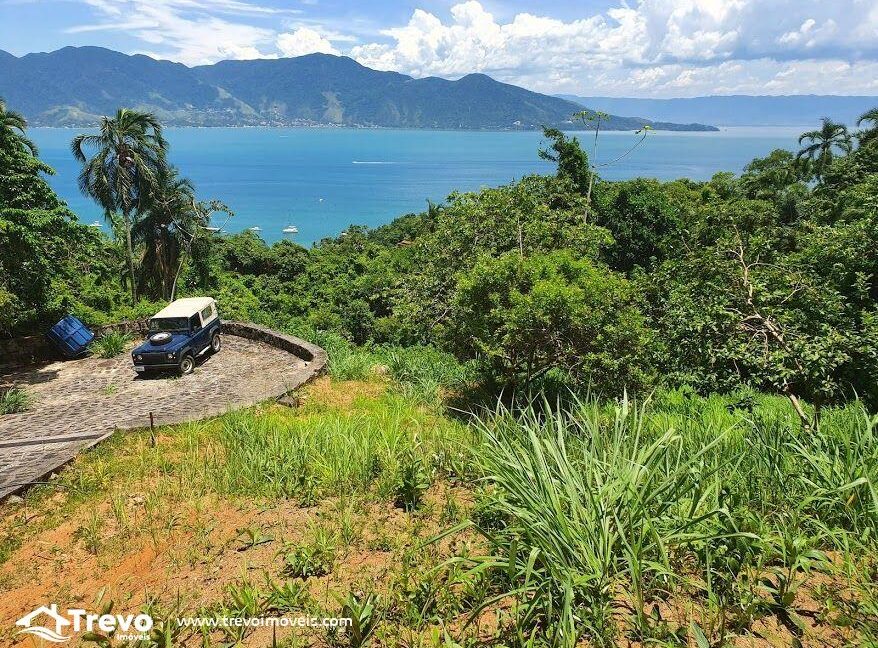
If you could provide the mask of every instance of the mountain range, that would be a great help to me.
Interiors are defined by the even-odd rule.
[[[878,96],[795,95],[777,96],[754,96],[738,95],[664,99],[624,98],[560,95],[558,96],[595,110],[621,114],[648,114],[652,119],[682,122],[706,122],[719,126],[815,126],[821,117],[828,116],[836,121],[850,125],[856,124],[857,118],[866,111],[878,105]]]
[[[98,47],[66,47],[50,53],[34,53],[18,57],[0,50],[0,94],[11,108],[23,113],[32,126],[91,126],[121,106],[151,111],[169,126],[350,126],[452,129],[536,129],[545,125],[573,129],[572,115],[583,107],[567,99],[541,94],[495,80],[483,74],[471,74],[454,81],[435,77],[420,78],[367,68],[348,57],[314,54],[293,58],[222,61],[212,65],[193,67],[140,55],[129,55]],[[715,130],[711,125],[672,123],[612,115],[601,127],[610,130],[636,130],[647,124],[656,130]]]

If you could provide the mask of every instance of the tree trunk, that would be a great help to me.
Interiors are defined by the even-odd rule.
[[[185,257],[181,255],[179,263],[176,271],[173,278],[173,282],[171,286],[170,295],[169,301],[173,301],[175,294],[177,282]]]
[[[589,183],[586,198],[586,209],[584,221],[587,225],[590,211],[590,205],[592,190],[597,163],[596,160],[598,141],[600,126],[600,118],[598,118],[595,130],[595,136],[592,154],[589,167]]]
[[[584,219],[585,224],[588,224],[588,220],[589,216],[591,195],[592,190],[594,173],[593,168],[589,175],[589,183],[586,198],[585,216]]]
[[[131,230],[132,230],[130,215],[127,211],[123,212],[125,228],[128,260],[130,279],[130,283],[132,298],[132,304],[137,304],[137,293],[136,280],[134,268],[134,257]]]

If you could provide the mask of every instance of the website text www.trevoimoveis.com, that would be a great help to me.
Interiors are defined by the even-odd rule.
[[[287,627],[342,628],[350,627],[353,619],[344,617],[307,617],[303,616],[293,617],[286,617],[254,617],[250,618],[238,617],[181,617],[176,620],[178,625],[184,627],[209,628],[240,627],[254,628],[269,627]]]

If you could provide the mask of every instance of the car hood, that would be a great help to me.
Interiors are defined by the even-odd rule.
[[[173,352],[179,350],[190,339],[189,335],[181,333],[173,333],[170,341],[163,344],[154,344],[148,340],[134,349],[133,354],[145,353],[168,352]]]

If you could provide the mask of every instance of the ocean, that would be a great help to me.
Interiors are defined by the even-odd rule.
[[[235,218],[213,223],[232,233],[255,227],[266,241],[273,242],[287,236],[282,230],[290,224],[299,229],[292,239],[307,246],[323,238],[336,236],[351,224],[378,226],[406,213],[424,211],[428,200],[441,203],[452,191],[467,191],[504,184],[531,173],[552,173],[553,165],[537,157],[543,139],[539,132],[491,132],[316,128],[280,129],[225,128],[168,128],[169,160],[194,182],[200,199],[221,199],[235,211]],[[800,127],[738,127],[703,133],[652,132],[638,148],[617,162],[598,169],[602,178],[619,179],[643,176],[665,180],[683,177],[704,181],[720,170],[739,173],[748,162],[777,148],[796,149]],[[105,229],[100,208],[77,191],[78,165],[70,153],[69,143],[79,129],[34,128],[27,132],[40,149],[40,157],[57,171],[48,181],[84,223],[100,222]],[[604,164],[622,156],[639,138],[632,133],[603,132],[598,140],[597,164]],[[589,152],[593,149],[593,133],[576,133]]]

